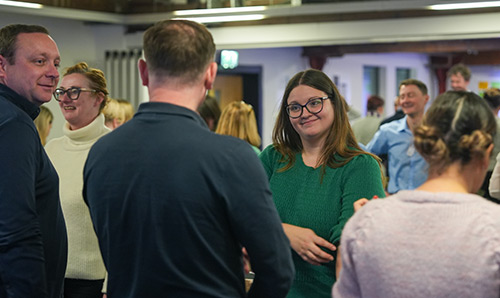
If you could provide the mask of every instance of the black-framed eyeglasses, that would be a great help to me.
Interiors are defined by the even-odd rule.
[[[58,101],[60,101],[60,96],[66,94],[69,99],[73,100],[77,100],[79,97],[81,92],[97,92],[97,90],[77,87],[72,87],[67,89],[61,88],[59,88],[55,89],[54,94],[53,92],[54,98]]]
[[[303,108],[306,108],[309,113],[313,114],[317,114],[321,112],[323,108],[323,101],[330,98],[329,96],[324,96],[326,97],[311,98],[305,105],[302,105],[297,103],[293,103],[286,106],[286,111],[290,118],[295,119],[295,118],[299,118],[303,113]]]

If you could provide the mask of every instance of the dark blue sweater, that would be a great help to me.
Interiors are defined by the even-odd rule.
[[[247,142],[228,136],[216,135],[208,129],[199,115],[191,110],[165,103],[143,103],[134,118],[98,141],[90,151],[84,171],[84,196],[89,206],[108,273],[108,294],[110,298],[205,297],[232,298],[245,296],[241,246],[247,248],[256,278],[248,297],[271,298],[285,297],[291,284],[294,274],[289,245],[271,197],[266,175],[256,154]]]
[[[59,298],[61,294],[67,259],[67,240],[65,224],[59,199],[59,182],[57,174],[45,152],[34,124],[33,119],[39,114],[39,108],[4,85],[0,84],[0,297],[42,297]]]

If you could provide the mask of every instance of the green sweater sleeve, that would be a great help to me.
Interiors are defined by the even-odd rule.
[[[274,171],[275,165],[275,160],[277,160],[275,155],[278,154],[275,150],[273,145],[268,145],[259,155],[259,157],[261,161],[267,175],[269,179],[270,179]]]
[[[385,193],[383,187],[380,167],[377,161],[371,156],[366,154],[362,154],[352,159],[344,168],[341,180],[341,198],[342,202],[340,218],[337,224],[332,229],[330,233],[331,237],[329,240],[336,245],[340,242],[340,238],[342,230],[346,222],[354,213],[353,203],[361,198],[366,198],[370,199],[375,195],[381,198],[385,197]]]

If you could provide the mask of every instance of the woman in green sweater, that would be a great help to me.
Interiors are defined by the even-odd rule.
[[[287,85],[273,132],[273,144],[267,147],[260,156],[269,179],[274,201],[283,223],[283,228],[290,241],[296,272],[296,276],[288,297],[297,297],[311,298],[330,297],[333,284],[340,269],[339,244],[342,228],[353,212],[353,203],[359,198],[376,196],[385,197],[378,158],[360,149],[355,139],[347,117],[347,105],[334,84],[323,72],[311,69],[297,73]]]

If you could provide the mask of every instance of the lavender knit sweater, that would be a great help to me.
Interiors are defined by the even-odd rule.
[[[345,226],[341,238],[343,267],[340,276],[332,291],[334,297],[378,297],[382,298],[425,297],[478,297],[483,298],[500,297],[500,206],[475,195],[454,193],[433,193],[421,191],[403,191],[386,199],[371,201],[352,217]]]

